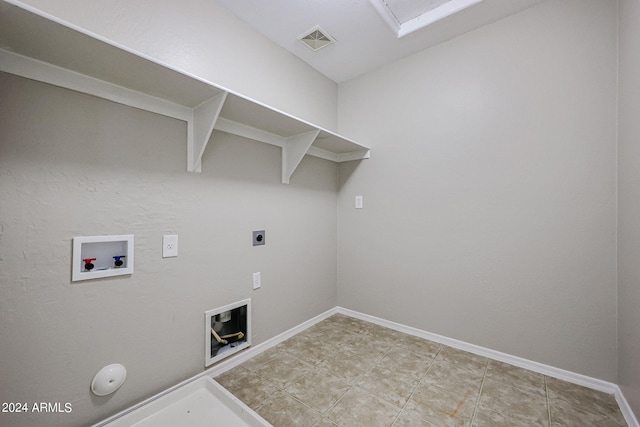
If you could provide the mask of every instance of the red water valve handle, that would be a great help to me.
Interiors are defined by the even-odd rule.
[[[89,271],[93,269],[94,268],[94,264],[91,262],[97,259],[95,258],[86,258],[82,260],[84,261],[85,270]]]

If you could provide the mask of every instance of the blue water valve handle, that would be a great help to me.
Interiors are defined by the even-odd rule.
[[[127,257],[123,255],[121,256],[113,256],[114,260],[114,264],[116,268],[118,268],[122,266],[124,262],[120,259]]]

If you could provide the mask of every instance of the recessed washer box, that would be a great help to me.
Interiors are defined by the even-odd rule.
[[[72,275],[72,281],[78,281],[122,275],[129,275],[133,273],[134,269],[134,235],[105,235],[103,236],[77,236],[73,238]]]
[[[210,310],[205,312],[205,366],[208,366],[241,350],[251,345],[251,299],[249,298],[225,306]]]

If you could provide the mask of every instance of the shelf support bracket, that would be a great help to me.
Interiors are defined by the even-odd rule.
[[[317,129],[289,137],[285,139],[282,149],[282,183],[289,184],[291,176],[321,131]]]
[[[201,160],[225,101],[228,93],[225,91],[213,97],[194,108],[192,118],[188,123],[188,147],[187,151],[188,163],[188,172],[201,173]]]

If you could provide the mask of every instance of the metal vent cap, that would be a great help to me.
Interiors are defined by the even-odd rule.
[[[302,35],[297,38],[302,42],[308,47],[314,51],[316,51],[322,48],[331,44],[335,43],[335,39],[319,26],[316,26],[306,32]]]

